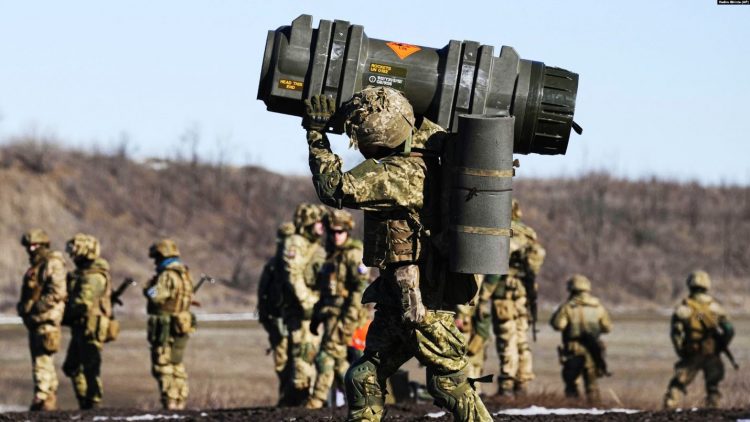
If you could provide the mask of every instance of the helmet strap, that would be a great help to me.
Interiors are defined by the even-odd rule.
[[[404,144],[404,148],[402,154],[402,155],[407,156],[411,155],[413,138],[414,129],[414,125],[402,114],[402,116],[409,124],[411,128],[409,132],[409,135]]]

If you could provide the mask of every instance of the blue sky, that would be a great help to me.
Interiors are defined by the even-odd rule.
[[[0,1],[0,143],[15,135],[32,134],[54,137],[75,147],[113,149],[127,135],[130,150],[137,156],[171,157],[190,148],[182,139],[189,130],[199,134],[198,150],[205,160],[259,164],[282,173],[307,174],[305,141],[299,118],[267,112],[256,96],[261,60],[267,31],[289,23],[301,13],[313,14],[314,19],[343,19],[363,26],[369,37],[440,48],[452,39],[513,46],[522,57],[580,73],[576,120],[585,128],[582,136],[573,135],[566,157],[521,156],[520,177],[573,176],[591,170],[605,170],[631,178],[657,177],[710,183],[750,183],[750,106],[750,6],[718,6],[715,0],[665,1],[553,1],[403,2],[304,1],[264,2],[231,0],[215,1]],[[336,139],[335,147],[350,165],[359,159],[357,152],[347,151],[345,139]]]

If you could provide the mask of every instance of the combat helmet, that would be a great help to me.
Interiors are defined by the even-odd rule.
[[[27,247],[34,244],[42,244],[48,246],[50,245],[50,240],[47,234],[44,230],[40,229],[32,229],[22,235],[20,242],[22,246]]]
[[[93,261],[100,256],[100,242],[93,236],[82,233],[77,233],[74,237],[67,241],[66,246],[66,251],[71,258],[82,258]]]
[[[512,220],[517,221],[521,219],[523,215],[519,202],[515,199],[512,199]]]
[[[585,276],[580,274],[574,274],[567,282],[567,290],[572,293],[583,292],[591,292],[591,283],[589,279]]]
[[[408,100],[397,90],[387,87],[374,87],[370,86],[356,93],[353,97],[342,106],[342,111],[346,117],[344,128],[352,143],[356,147],[363,145],[379,146],[389,148],[393,148],[401,144],[411,136],[415,121],[413,109]]]
[[[180,253],[175,242],[172,239],[166,238],[158,241],[150,246],[149,251],[149,258],[162,258],[179,257]]]
[[[352,216],[349,212],[342,210],[334,210],[328,213],[327,213],[324,219],[324,224],[328,230],[338,230],[351,231],[354,227],[354,221]]]
[[[691,272],[686,281],[687,286],[691,290],[700,289],[705,290],[709,290],[711,286],[711,281],[710,277],[707,272],[701,270],[698,270]]]
[[[297,206],[294,215],[294,224],[298,231],[298,232],[307,227],[323,219],[326,210],[321,206],[308,203],[302,203]]]

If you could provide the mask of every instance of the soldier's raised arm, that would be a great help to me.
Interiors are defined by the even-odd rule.
[[[554,311],[551,317],[550,322],[550,326],[557,331],[562,331],[568,326],[569,322],[569,318],[566,304],[562,304]]]

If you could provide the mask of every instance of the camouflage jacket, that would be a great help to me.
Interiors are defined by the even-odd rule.
[[[580,341],[583,335],[587,335],[597,338],[602,334],[611,332],[612,324],[609,314],[597,298],[586,292],[574,294],[564,303],[555,310],[550,320],[550,325],[557,331],[561,331],[562,335],[563,343]]]
[[[157,272],[154,276],[144,288],[143,292],[148,301],[147,306],[147,311],[149,315],[170,314],[175,314],[189,310],[193,296],[193,281],[188,269],[179,259],[173,258],[168,258],[157,267]]]
[[[292,320],[307,320],[311,319],[314,307],[320,298],[319,293],[316,289],[317,275],[325,259],[325,249],[316,241],[312,241],[300,234],[294,234],[285,239],[283,251],[283,269],[280,280],[284,287],[283,310],[283,317],[286,323]]]
[[[393,154],[378,160],[369,158],[351,170],[343,173],[341,159],[331,151],[329,141],[325,135],[315,131],[308,132],[309,162],[316,191],[322,203],[339,208],[344,207],[364,210],[364,242],[363,261],[366,265],[383,270],[395,264],[417,263],[420,269],[420,288],[424,305],[429,309],[453,309],[455,304],[468,302],[476,293],[477,285],[473,276],[445,274],[446,259],[437,256],[437,235],[440,231],[441,174],[438,155],[430,152],[441,144],[446,135],[444,129],[424,118],[413,138],[414,152],[408,155]],[[387,282],[384,286],[381,277],[368,288],[365,298],[383,304],[400,305],[399,292]],[[456,280],[446,281],[448,277],[456,277]]]
[[[367,284],[369,277],[369,269],[362,262],[362,242],[349,238],[342,247],[338,247],[329,253],[318,275],[318,288],[320,292],[320,301],[317,306],[322,317],[335,316],[341,321],[352,331],[356,328],[360,321],[362,304],[362,294]]]
[[[733,326],[724,308],[711,296],[702,292],[696,292],[691,294],[676,307],[672,316],[670,335],[675,351],[680,355],[693,355],[698,354],[709,355],[719,353],[720,349],[716,345],[717,340],[726,345],[730,342],[734,334]]]
[[[60,252],[40,248],[31,259],[31,266],[24,275],[21,291],[21,297],[17,307],[18,313],[28,327],[38,326],[44,324],[60,325],[63,315],[67,293],[65,263],[63,256]]]
[[[72,325],[79,325],[86,324],[89,318],[98,316],[111,317],[112,313],[111,296],[112,292],[108,261],[98,258],[90,262],[88,266],[76,269],[68,274],[68,298],[65,310],[65,320]]]

